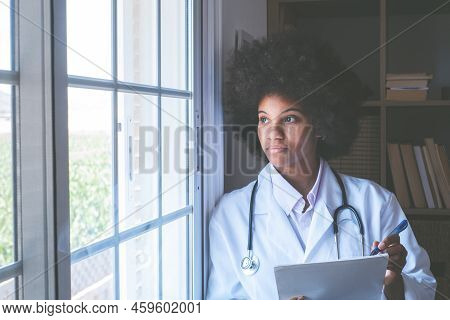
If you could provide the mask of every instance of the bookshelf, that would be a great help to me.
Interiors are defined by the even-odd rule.
[[[347,66],[359,61],[352,69],[372,91],[369,99],[362,104],[362,134],[366,135],[348,156],[329,162],[342,172],[374,180],[390,190],[394,191],[387,151],[387,143],[423,143],[422,138],[432,137],[440,144],[445,145],[448,155],[450,148],[450,100],[442,99],[442,87],[450,87],[450,64],[447,59],[450,54],[450,42],[445,38],[450,28],[450,4],[443,6],[445,0],[308,0],[268,0],[268,34],[284,30],[290,27],[299,27],[326,40],[333,46]],[[385,99],[385,81],[387,73],[408,73],[425,72],[433,74],[427,100],[423,101],[393,101]],[[360,157],[368,154],[372,155],[372,159]],[[429,214],[435,216],[433,209],[428,209]]]
[[[412,208],[408,208],[410,209],[405,209],[406,213],[411,219],[418,218],[418,217],[428,219],[442,218],[446,219],[450,213],[450,209],[428,209]]]
[[[373,180],[390,190],[395,192],[387,150],[388,143],[400,143],[423,144],[423,137],[433,137],[436,143],[444,145],[450,159],[450,99],[448,92],[450,85],[450,42],[447,37],[450,26],[450,4],[443,0],[267,0],[268,35],[294,27],[300,28],[329,42],[337,52],[347,66],[355,65],[351,68],[371,90],[370,98],[361,105],[362,122],[360,134],[349,155],[329,162],[340,172]],[[412,222],[418,242],[428,251],[432,262],[432,270],[439,282],[438,290],[444,292],[444,296],[437,294],[436,298],[450,297],[450,289],[450,209],[404,208],[404,212]],[[386,100],[385,84],[387,73],[418,73],[421,72],[434,75],[429,84],[427,101],[396,101]]]

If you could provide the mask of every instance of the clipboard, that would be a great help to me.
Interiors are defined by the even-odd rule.
[[[305,299],[324,300],[377,300],[381,299],[386,269],[388,261],[388,253],[371,256],[358,257],[327,262],[309,263],[274,267],[274,271],[275,275],[279,299],[284,300],[289,299],[294,296],[305,296]]]

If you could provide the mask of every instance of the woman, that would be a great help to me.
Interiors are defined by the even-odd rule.
[[[213,211],[209,227],[210,237],[210,270],[207,294],[207,299],[278,299],[273,267],[283,265],[334,260],[355,256],[368,255],[374,246],[390,255],[380,299],[434,299],[436,282],[429,269],[430,263],[427,253],[418,245],[410,226],[399,235],[387,236],[400,222],[406,218],[394,194],[372,181],[340,174],[351,205],[359,212],[365,231],[365,248],[360,247],[359,232],[351,218],[339,223],[341,237],[338,250],[334,240],[332,219],[334,210],[342,204],[342,193],[337,179],[326,160],[347,153],[357,133],[357,108],[368,93],[354,73],[347,71],[330,47],[293,29],[247,45],[235,53],[228,68],[230,77],[225,86],[225,104],[235,123],[248,124],[254,119],[258,121],[257,130],[260,146],[269,162],[258,175],[253,218],[253,248],[260,261],[259,270],[252,276],[245,275],[241,267],[241,259],[248,255],[247,249],[250,199],[256,180],[242,188],[224,195]]]

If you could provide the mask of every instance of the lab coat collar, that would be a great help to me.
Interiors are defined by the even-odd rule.
[[[299,208],[299,202],[302,206],[305,203],[303,197],[278,171],[272,164],[269,164],[271,168],[270,167],[271,179],[272,179],[274,196],[278,203],[283,209],[287,215],[290,215],[293,210],[297,207],[299,209],[303,209],[303,207]],[[320,157],[319,162],[319,168],[317,176],[314,184],[307,196],[310,207],[314,207],[316,200],[321,180],[321,174],[323,170],[323,163],[324,161],[322,157]]]
[[[337,181],[328,163],[324,159],[321,183],[317,197],[306,246],[306,250],[304,256],[301,247],[301,246],[283,210],[278,204],[273,196],[272,183],[270,173],[271,168],[270,163],[265,166],[258,175],[258,192],[255,201],[255,208],[254,215],[263,215],[268,214],[268,218],[266,226],[266,234],[270,240],[295,262],[307,262],[313,260],[320,246],[317,246],[327,232],[332,232],[333,216],[334,210],[342,204],[342,195]],[[328,243],[325,247],[329,247]]]

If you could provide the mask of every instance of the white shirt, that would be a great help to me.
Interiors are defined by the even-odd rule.
[[[276,169],[271,163],[271,174],[274,197],[280,206],[290,219],[291,217],[294,222],[293,227],[294,228],[304,251],[305,251],[315,202],[319,189],[323,164],[323,159],[320,158],[319,170],[315,182],[313,186],[307,195],[307,198],[309,205],[305,212],[303,212],[306,203],[303,197]]]

